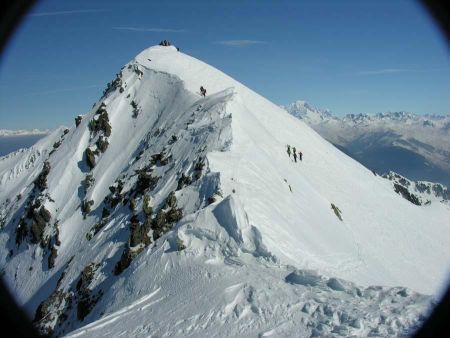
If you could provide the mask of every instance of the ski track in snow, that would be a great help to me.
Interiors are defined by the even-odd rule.
[[[125,317],[131,315],[137,311],[142,311],[151,306],[159,302],[165,298],[163,297],[139,307],[138,306],[146,302],[155,296],[159,292],[161,288],[159,288],[151,293],[139,299],[130,305],[125,307],[124,308],[104,317],[104,318],[85,326],[82,331],[72,335],[68,335],[67,337],[75,337],[82,336],[88,334],[96,334],[91,331],[94,331],[100,329],[115,322],[120,319],[121,320],[125,319]]]

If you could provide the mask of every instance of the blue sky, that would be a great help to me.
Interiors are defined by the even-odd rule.
[[[86,113],[99,98],[107,82],[114,78],[120,67],[142,50],[164,39],[169,39],[183,51],[216,67],[278,104],[286,104],[301,98],[318,107],[331,109],[335,114],[396,111],[410,111],[420,113],[450,113],[450,71],[449,50],[444,38],[423,8],[415,1],[145,1],[96,1],[88,0],[69,1],[45,0],[38,3],[26,18],[3,54],[0,71],[0,128],[51,128],[61,125],[71,125],[76,114]]]

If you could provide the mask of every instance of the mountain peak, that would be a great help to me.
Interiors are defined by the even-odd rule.
[[[65,334],[89,323],[83,333],[108,335],[110,324],[122,315],[135,324],[144,317],[153,322],[142,333],[159,323],[158,330],[178,334],[203,325],[197,319],[208,318],[204,328],[222,330],[224,336],[253,335],[267,328],[266,310],[298,306],[298,296],[311,287],[326,291],[333,314],[341,310],[339,302],[332,302],[335,292],[344,293],[349,305],[362,311],[370,306],[374,293],[390,301],[400,292],[407,300],[418,300],[421,313],[429,300],[408,289],[387,288],[400,285],[422,292],[436,292],[447,276],[443,267],[450,259],[446,210],[437,206],[434,218],[392,191],[387,182],[338,150],[303,123],[269,101],[220,71],[171,47],[154,45],[126,64],[107,86],[102,97],[86,115],[77,117],[69,130],[57,130],[42,140],[40,148],[0,159],[0,202],[1,208],[0,264],[8,281],[43,333]],[[299,318],[287,332],[311,332],[311,326],[324,328],[325,318],[306,324]],[[283,312],[270,312],[270,325],[279,324],[287,315]],[[242,318],[255,318],[255,327],[239,327]],[[298,103],[310,114],[328,115],[307,105]],[[399,333],[412,325],[414,315],[398,328]],[[272,306],[282,294],[287,306]],[[282,291],[265,294],[272,284]],[[157,308],[165,310],[156,316],[146,315]],[[190,305],[205,298],[200,310]],[[169,308],[186,312],[167,316]],[[432,226],[440,241],[427,233]],[[385,289],[368,287],[373,284],[386,285]],[[363,326],[379,325],[368,320]],[[206,96],[199,91],[202,85],[206,90]],[[312,305],[304,305],[305,314]]]
[[[299,118],[316,123],[334,118],[330,111],[317,108],[302,100],[298,100],[286,106],[281,106],[292,115]]]
[[[173,46],[160,46],[158,45],[147,48],[136,56],[134,62],[150,70],[167,73],[175,76],[184,81],[185,88],[195,93],[199,91],[200,86],[204,86],[208,93],[218,92],[230,87],[234,87],[238,83],[218,70],[201,61],[179,51]]]

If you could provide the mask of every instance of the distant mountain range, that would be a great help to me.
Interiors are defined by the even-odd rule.
[[[50,131],[50,130],[30,129],[22,129],[16,130],[4,129],[0,129],[0,137],[9,136],[19,136],[38,135],[43,135],[41,136],[47,135]]]
[[[16,130],[0,129],[0,156],[3,156],[20,149],[30,147],[43,137],[49,134],[49,130],[41,130],[37,129],[25,130]]]
[[[393,112],[374,114],[348,114],[341,118],[334,115],[329,111],[316,108],[303,101],[298,101],[283,107],[292,115],[304,121],[323,137],[343,151],[377,173],[382,174],[392,170],[414,180],[437,182],[450,186],[450,115],[443,116],[433,115],[420,115],[408,112]]]

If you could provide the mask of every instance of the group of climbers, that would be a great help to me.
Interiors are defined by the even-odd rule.
[[[298,152],[298,156],[297,153],[297,151],[295,147],[292,147],[292,151],[293,157],[295,162],[297,162],[297,155],[301,162],[302,160],[303,155],[301,151]],[[289,145],[287,145],[287,152],[290,159],[291,153],[291,146]]]
[[[162,46],[172,46],[171,42],[167,40],[164,40],[160,42],[159,45]],[[178,47],[176,47],[177,51],[180,51],[180,48]]]
[[[159,45],[162,46],[171,46],[171,45],[170,41],[166,40],[164,40],[160,42]]]

